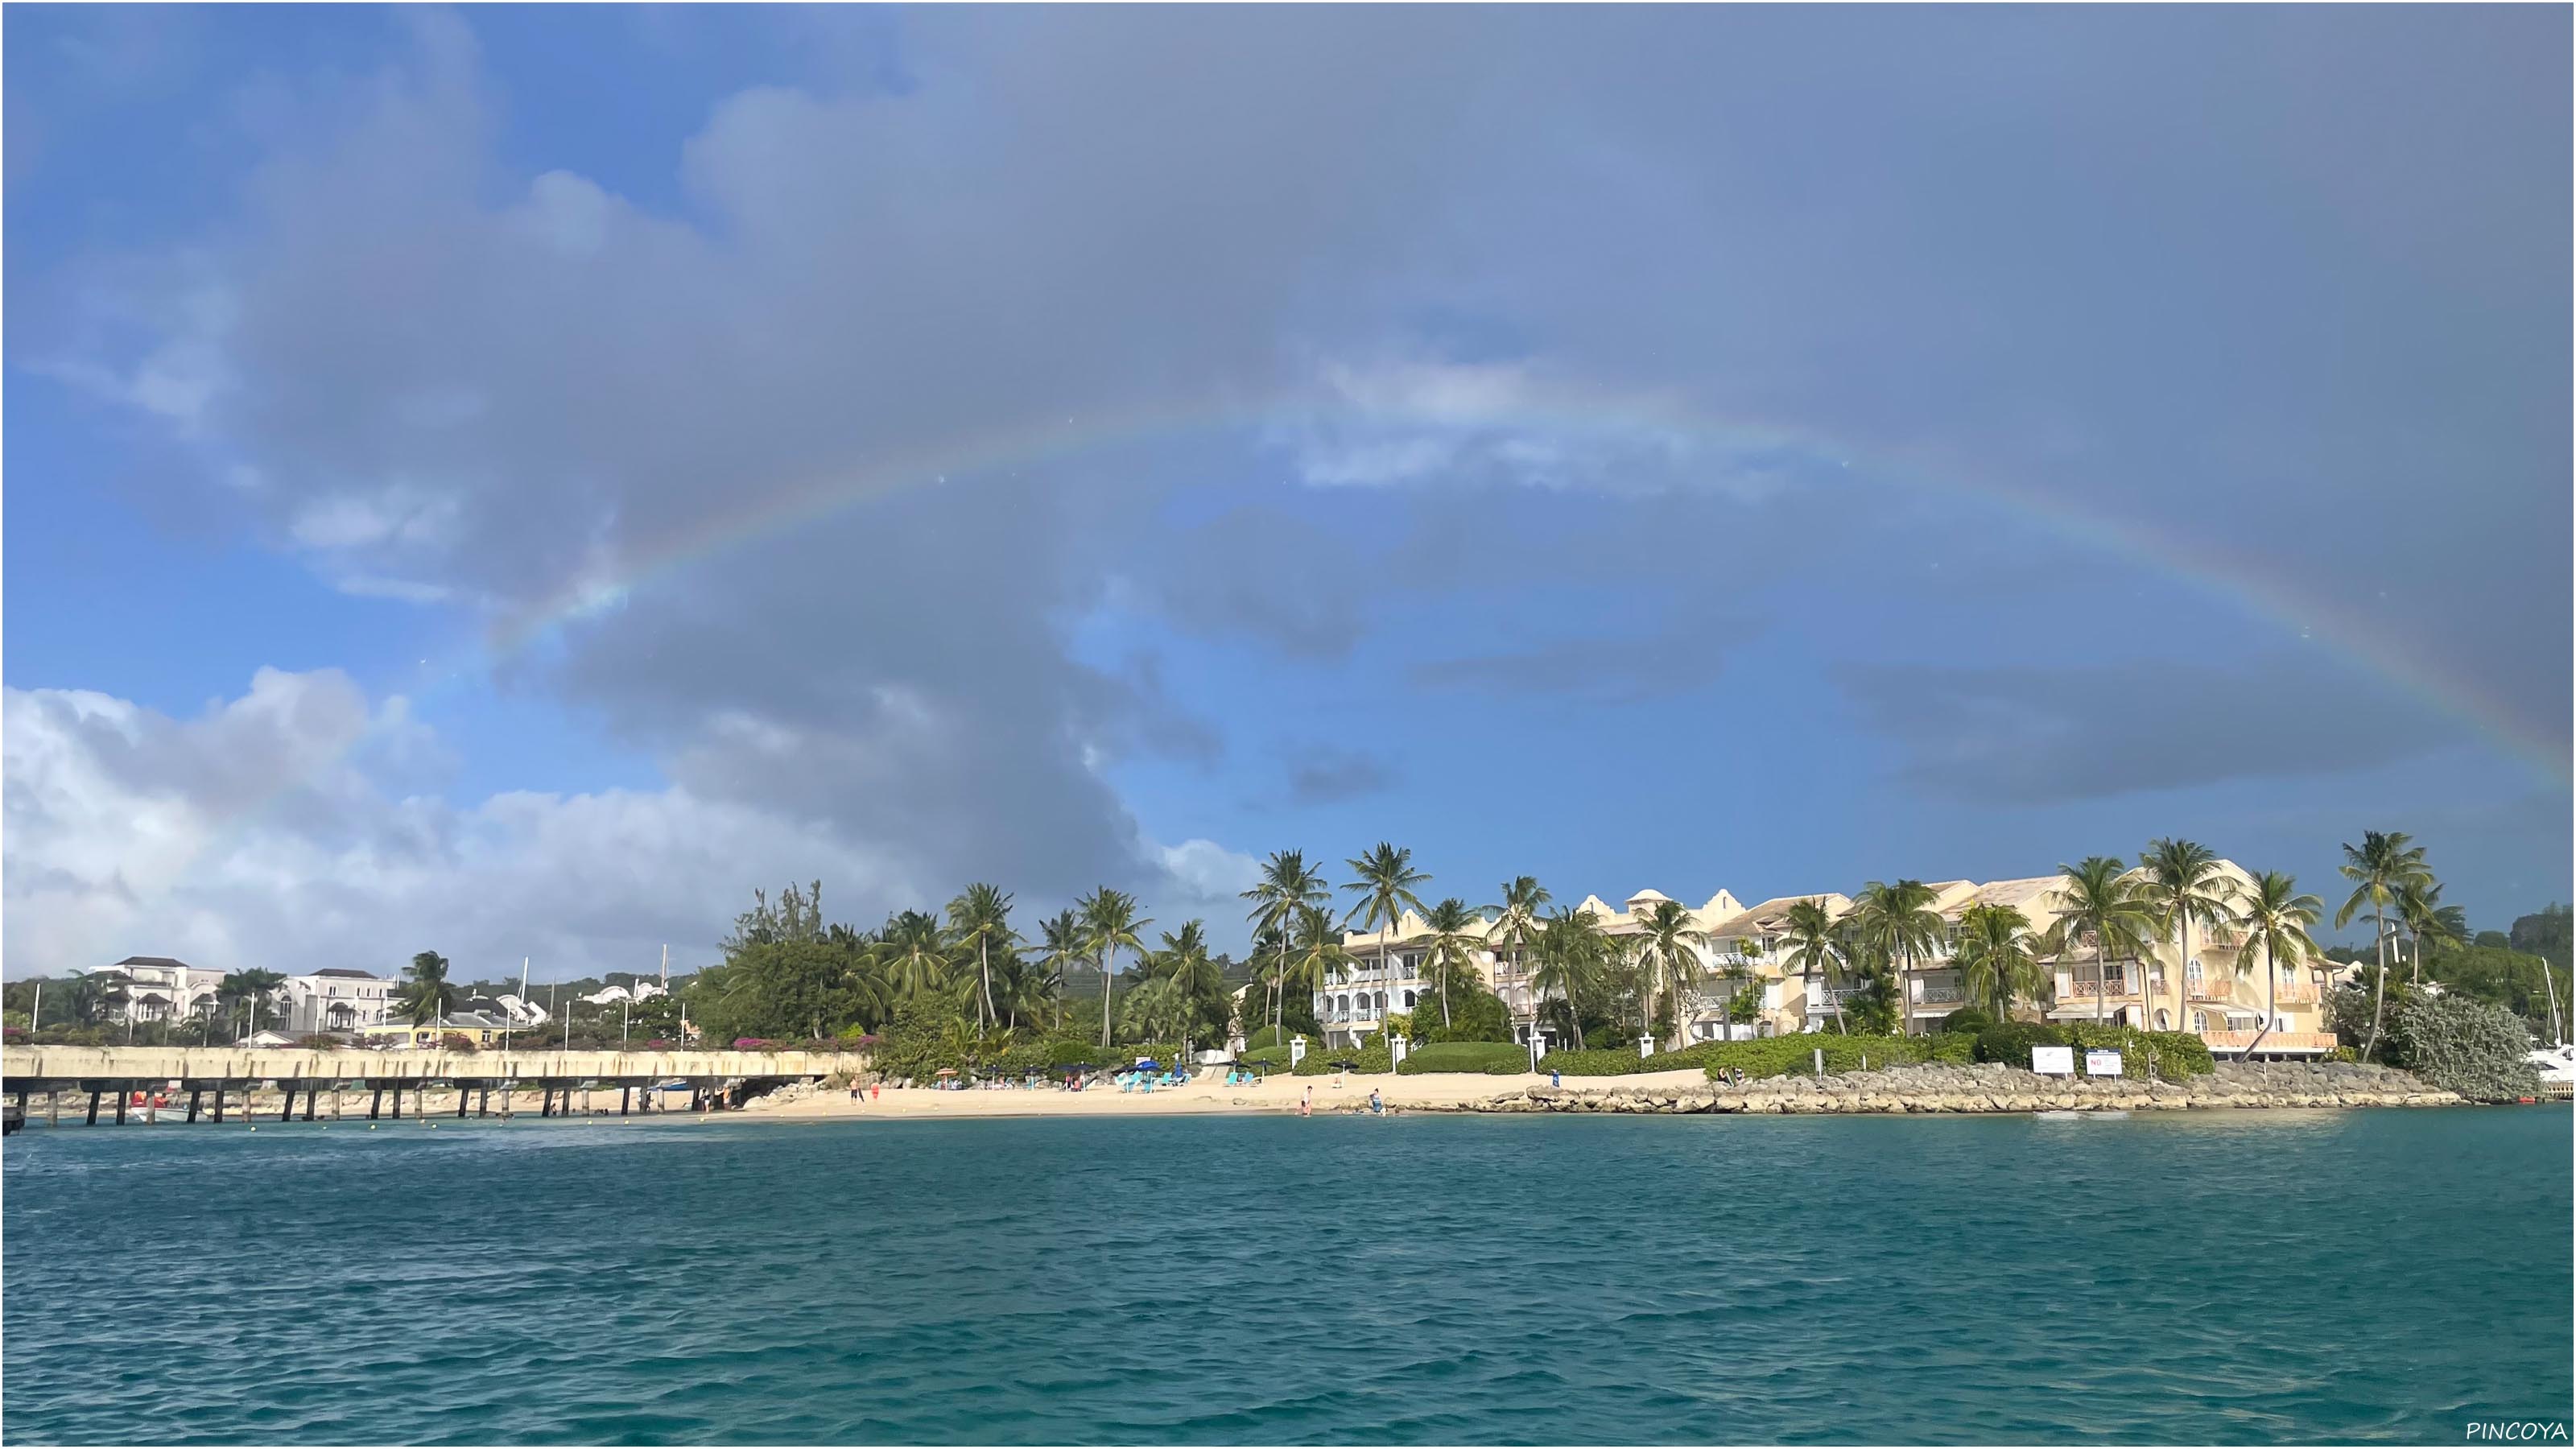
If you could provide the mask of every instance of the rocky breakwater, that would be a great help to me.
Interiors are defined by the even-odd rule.
[[[1737,1085],[1622,1087],[1618,1078],[1595,1078],[1557,1088],[1537,1087],[1457,1109],[1482,1112],[1742,1113],[1753,1114],[1936,1114],[2271,1108],[2316,1108],[2460,1105],[2464,1099],[2393,1068],[2343,1063],[2278,1063],[2267,1066],[2222,1064],[2214,1073],[2180,1082],[2045,1077],[2001,1064],[1905,1066],[1883,1071],[1757,1079]]]

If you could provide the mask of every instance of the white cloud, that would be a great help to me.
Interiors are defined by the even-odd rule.
[[[1301,479],[1315,486],[1385,486],[1439,481],[1643,492],[1729,472],[1686,425],[1657,416],[1669,406],[1657,397],[1603,393],[1554,378],[1536,361],[1461,363],[1401,357],[1368,362],[1329,358],[1318,366],[1310,401],[1294,418],[1271,429],[1270,442],[1292,453]]]
[[[959,883],[925,874],[926,853],[846,827],[792,797],[765,800],[741,778],[576,794],[510,791],[458,806],[427,788],[452,765],[445,747],[398,696],[373,704],[345,674],[261,670],[245,694],[182,720],[103,693],[49,689],[0,691],[5,720],[5,963],[11,976],[51,973],[137,954],[170,954],[208,965],[302,970],[343,965],[390,972],[421,948],[446,952],[465,975],[502,972],[527,955],[545,977],[649,966],[667,941],[680,962],[702,962],[756,885],[822,878],[839,917],[865,926],[896,906],[938,905]],[[1236,892],[1253,877],[1251,859],[1206,839],[1140,848],[1143,863],[1101,861],[1103,874],[1142,889],[1155,916],[1209,915],[1222,936]],[[740,753],[789,756],[807,744],[747,718],[725,737]]]

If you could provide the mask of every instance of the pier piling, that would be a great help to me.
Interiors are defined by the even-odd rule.
[[[373,1091],[367,1115],[368,1120],[375,1121],[380,1117],[383,1095],[383,1089],[381,1085],[375,1085]]]
[[[89,1099],[85,1126],[95,1126],[97,1121],[100,1093],[95,1087],[89,1090]]]
[[[202,1087],[190,1087],[189,1099],[184,1122],[193,1125],[198,1119],[203,1093]]]
[[[128,1100],[128,1084],[120,1082],[114,1085],[114,1125],[121,1126],[126,1125],[126,1112]]]

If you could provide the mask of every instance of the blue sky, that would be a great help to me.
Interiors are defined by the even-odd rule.
[[[862,922],[994,878],[1033,916],[1105,881],[1239,943],[1235,889],[1271,849],[1342,859],[1388,838],[1471,904],[1525,871],[1564,897],[1850,890],[1869,878],[2025,875],[2179,833],[2330,894],[2339,841],[2409,830],[2481,927],[2569,895],[2568,19],[2564,11],[902,11],[11,8],[6,32],[6,969],[17,976],[146,952],[231,964],[390,966],[431,945],[475,975],[531,956],[541,977],[704,957],[754,886],[821,877],[835,914]]]

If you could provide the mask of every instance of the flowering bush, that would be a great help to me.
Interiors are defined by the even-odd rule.
[[[455,1032],[447,1032],[442,1035],[440,1045],[442,1050],[453,1053],[466,1054],[474,1054],[479,1050],[473,1038],[463,1033]]]
[[[742,1037],[734,1039],[733,1046],[735,1050],[769,1050],[773,1044],[767,1039],[752,1037]]]

